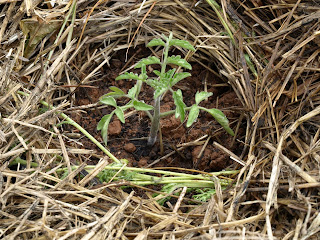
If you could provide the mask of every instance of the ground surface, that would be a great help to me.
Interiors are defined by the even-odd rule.
[[[54,6],[47,1],[16,1],[2,0],[0,6],[0,227],[0,239],[122,239],[319,239],[320,225],[319,177],[320,147],[320,117],[319,24],[320,8],[315,1],[227,1],[198,1],[190,0],[160,1],[124,0],[114,1],[56,1]],[[228,136],[212,117],[204,113],[189,130],[172,116],[161,121],[164,148],[162,153],[159,142],[151,149],[145,148],[150,122],[145,114],[129,111],[124,125],[114,120],[110,129],[109,149],[118,158],[128,158],[131,172],[111,170],[108,181],[98,185],[95,180],[98,173],[114,167],[100,150],[70,125],[57,123],[65,120],[63,113],[71,117],[102,142],[101,134],[96,129],[99,119],[114,109],[97,104],[99,97],[108,92],[108,87],[115,85],[127,91],[134,83],[129,81],[114,82],[115,77],[143,57],[160,53],[155,47],[152,52],[144,47],[150,40],[163,34],[168,36],[171,31],[176,38],[187,40],[196,47],[196,52],[190,57],[193,77],[179,83],[186,103],[191,106],[195,92],[206,88],[214,95],[202,106],[219,108],[227,115],[236,134],[235,138]],[[233,173],[207,179],[198,170],[215,171],[229,168]],[[197,180],[204,178],[209,189],[192,189],[195,183],[189,181],[191,174]],[[172,190],[172,186],[179,188],[164,206],[160,206],[158,200]],[[137,181],[131,173],[143,171],[153,181]],[[201,193],[209,202],[193,204],[189,198]],[[162,110],[174,109],[170,95],[165,95]],[[141,97],[152,105],[152,94],[148,88],[144,88]],[[143,185],[156,183],[152,177],[156,175],[170,180],[160,185]],[[45,112],[42,99],[56,108]],[[182,180],[179,167],[189,175]],[[224,189],[223,180],[229,180],[233,183]],[[230,156],[242,161],[242,165],[230,160]],[[162,169],[147,169],[151,165]],[[126,100],[121,98],[119,105],[124,104]],[[129,47],[128,61],[124,61]],[[133,187],[123,190],[125,184]],[[172,166],[169,173],[166,167]]]
[[[161,119],[161,127],[163,143],[163,154],[161,154],[159,139],[153,147],[146,146],[146,139],[149,133],[150,125],[150,121],[146,114],[142,112],[135,112],[126,118],[125,124],[121,124],[119,120],[114,117],[109,126],[109,136],[108,147],[113,154],[119,158],[124,158],[128,160],[130,166],[148,167],[151,163],[154,167],[164,167],[162,166],[191,168],[203,171],[219,171],[228,167],[232,162],[228,155],[212,145],[213,140],[219,143],[236,154],[241,155],[242,144],[226,133],[210,114],[201,112],[197,122],[193,124],[190,128],[186,128],[185,123],[182,123],[172,115]],[[192,76],[178,83],[177,86],[182,90],[185,102],[187,106],[191,106],[194,102],[194,96],[197,91],[203,91],[206,83],[208,92],[214,93],[207,101],[203,101],[201,105],[207,108],[219,108],[225,113],[230,122],[239,118],[240,114],[241,104],[236,95],[229,87],[221,82],[210,72],[204,67],[196,63],[191,63],[193,67],[191,72]],[[93,84],[94,88],[79,88],[76,92],[76,100],[75,104],[79,106],[86,105],[97,102],[101,96],[109,92],[109,86],[117,86],[126,92],[133,86],[134,82],[125,80],[115,81],[115,79],[119,74],[125,65],[125,51],[120,51],[112,60],[109,67],[105,67],[103,71],[101,80],[97,81]],[[94,109],[79,113],[73,113],[71,117],[79,123],[97,139],[102,142],[101,134],[95,129],[102,116],[111,112],[112,107],[106,107],[101,109]],[[163,99],[161,107],[161,111],[175,110],[175,106],[171,94],[166,94]],[[143,84],[141,98],[151,105],[153,102],[153,93],[151,88]],[[99,150],[90,140],[83,138],[80,142],[85,146]],[[210,136],[209,144],[203,145],[207,137],[197,144],[192,142],[206,135]],[[136,62],[143,57],[147,57],[149,53],[136,55],[132,63]],[[179,150],[179,145],[190,142],[190,146]],[[240,128],[237,139],[241,138],[244,131]],[[124,98],[119,100],[118,104],[124,103],[128,100]],[[230,125],[234,129],[235,125]]]

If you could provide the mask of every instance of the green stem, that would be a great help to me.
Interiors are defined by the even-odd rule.
[[[123,171],[136,172],[139,179],[149,180],[153,179],[158,180],[164,179],[169,180],[198,180],[211,181],[211,176],[230,175],[236,174],[240,171],[236,170],[224,171],[208,173],[205,175],[199,174],[195,175],[183,173],[169,171],[153,169],[136,168],[132,167],[112,166],[107,166],[103,168],[106,170],[118,170],[122,169]],[[11,162],[9,166],[17,165],[19,163],[23,165],[27,165],[27,161],[18,157]],[[83,168],[89,172],[97,166],[94,165],[88,165]],[[159,177],[149,175],[141,174],[139,173],[147,173],[160,174],[165,176]],[[58,173],[68,171],[68,168],[61,168],[56,170]],[[31,162],[31,167],[38,167],[38,163]],[[73,171],[77,169],[80,166],[70,166]],[[164,177],[169,175],[175,177]]]
[[[64,20],[59,32],[54,42],[54,44],[56,44],[58,43],[61,36],[64,31],[66,25],[70,17],[71,13],[73,13],[72,26],[74,26],[74,21],[75,17],[76,7],[77,1],[74,0],[72,4],[72,7],[67,14],[67,15]],[[45,65],[45,70],[48,65],[54,52],[54,49],[52,49],[49,53],[47,60],[48,58],[48,60]],[[71,32],[73,32],[72,30]]]
[[[123,170],[124,175],[125,177],[126,173],[131,173],[135,172],[136,174],[129,176],[129,179],[125,179],[132,184],[141,185],[166,184],[174,183],[177,184],[183,184],[184,186],[201,188],[206,187],[210,187],[214,188],[214,183],[210,175],[215,175],[215,176],[223,174],[234,174],[239,171],[228,171],[222,172],[212,173],[208,176],[204,176],[200,174],[196,175],[187,174],[167,171],[162,170],[148,169],[135,168],[131,167],[111,166],[106,166],[103,170]],[[226,186],[230,184],[230,181],[225,179],[219,179],[221,185]],[[89,165],[83,168],[89,172],[97,166]],[[144,173],[155,173],[164,175],[160,177],[144,174]],[[57,169],[57,172],[64,172],[69,170],[67,168]],[[113,180],[119,180],[124,178],[122,176],[118,178],[117,177]],[[79,166],[72,166],[73,171]],[[174,177],[170,176],[166,178],[166,175],[173,175]],[[140,172],[145,172],[143,173],[138,173]]]
[[[160,121],[160,103],[162,95],[159,95],[155,100],[153,118],[152,116],[152,120],[150,132],[147,145],[149,146],[153,146],[156,141],[157,135],[159,129]],[[163,55],[163,59],[161,64],[161,68],[160,81],[161,83],[161,77],[165,75],[166,68],[169,51],[170,46],[170,42],[173,36],[171,32],[169,36],[166,40],[166,43],[164,49]]]
[[[79,130],[81,132],[95,144],[109,157],[115,162],[117,163],[121,163],[120,161],[101,144],[89,133],[77,123],[65,114],[61,112],[57,111],[59,114],[64,120],[64,122],[69,124],[73,126]],[[42,100],[43,101],[40,101],[41,104],[53,110],[55,109],[54,107],[50,105],[46,102]],[[25,96],[26,96],[30,95],[26,93],[21,91],[18,91],[18,94]]]
[[[206,2],[210,5],[217,15],[222,24],[227,32],[234,46],[235,44],[236,46],[235,41],[233,35],[228,25],[225,21],[223,17],[218,9],[216,5],[219,5],[213,0],[206,0]]]
[[[170,115],[175,114],[175,110],[171,110],[166,112],[160,113],[160,118]],[[185,110],[188,111],[192,108],[190,107],[186,107]]]
[[[131,167],[115,166],[109,165],[104,168],[104,170],[119,170],[126,171],[129,173],[137,173],[132,176],[132,178],[127,181],[131,184],[139,185],[166,184],[174,183],[184,185],[182,186],[201,188],[207,187],[214,188],[214,183],[212,180],[212,176],[227,175],[235,174],[240,172],[236,170],[232,171],[224,171],[218,172],[208,173],[208,175],[200,175],[202,174],[195,175],[154,169],[144,169]],[[20,164],[27,165],[27,161],[18,157],[13,160],[10,164],[10,166]],[[230,184],[230,181],[226,179],[219,179],[221,186],[226,186]],[[83,168],[89,172],[97,166],[92,165],[88,165]],[[57,173],[63,173],[68,171],[68,168],[61,168],[56,170]],[[161,174],[162,176],[158,177],[145,174],[146,173]],[[31,166],[35,168],[38,167],[38,163],[30,162]],[[80,166],[72,166],[72,171],[76,170]],[[117,181],[117,178],[113,179]]]
[[[159,129],[160,119],[160,102],[161,96],[160,96],[156,98],[154,108],[154,114],[152,118],[152,120],[150,132],[148,140],[148,146],[153,146],[156,141],[157,135]]]
[[[214,182],[213,181],[195,180],[162,180],[158,182],[154,181],[130,181],[131,184],[140,185],[140,186],[145,185],[151,185],[156,183],[159,184],[167,184],[174,183],[183,185],[189,187],[202,188],[209,187],[214,188],[215,186]]]
[[[27,161],[23,159],[22,159],[19,157],[16,158],[12,161],[10,162],[9,167],[14,166],[20,164],[24,165],[25,166],[27,165]],[[38,167],[38,164],[34,162],[31,162],[30,165],[33,169],[34,168]]]
[[[140,168],[129,167],[115,166],[107,166],[103,169],[110,170],[118,170],[122,169],[127,171],[145,173],[152,173],[156,174],[167,175],[183,177],[187,179],[191,179],[210,180],[212,176],[228,175],[232,175],[237,173],[240,171],[236,170],[227,171],[215,172],[209,173],[206,175],[199,174],[195,175],[183,173],[169,171],[163,170],[154,169]],[[91,165],[87,165],[86,167],[85,165],[85,170],[90,171],[90,170],[95,168],[97,166]],[[60,168],[62,169],[58,169],[58,171],[64,171],[68,169],[66,168]],[[74,170],[78,168],[78,166],[72,166],[73,171]]]
[[[166,41],[166,43],[164,49],[163,56],[164,56],[163,60],[161,64],[161,73],[160,77],[164,75],[165,73],[167,63],[167,59],[169,54],[170,42],[172,39],[172,31]]]

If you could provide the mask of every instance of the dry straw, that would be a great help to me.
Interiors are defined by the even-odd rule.
[[[277,239],[317,239],[320,230],[319,195],[320,134],[319,33],[320,7],[313,1],[236,1],[191,0],[103,1],[14,1],[0,0],[0,168],[0,239]],[[132,192],[128,194],[119,188],[127,182],[111,182],[91,187],[97,173],[109,162],[105,158],[91,173],[81,180],[78,177],[85,164],[72,172],[72,163],[95,155],[94,151],[78,144],[67,129],[53,127],[62,120],[56,112],[68,109],[80,112],[87,109],[74,107],[72,93],[84,85],[90,85],[101,77],[101,71],[119,50],[137,47],[162,34],[168,35],[171,30],[176,38],[190,40],[197,49],[195,54],[187,56],[190,62],[202,64],[220,80],[230,85],[243,105],[242,109],[232,109],[241,113],[241,118],[234,120],[234,126],[246,125],[245,136],[237,135],[237,139],[244,143],[243,155],[238,156],[221,146],[220,148],[236,160],[231,167],[240,170],[232,186],[223,191],[216,183],[216,195],[207,203],[192,205],[183,190],[172,208],[160,206],[149,190],[144,188],[145,194],[143,198]],[[18,158],[24,158],[26,163],[25,169],[18,165],[18,170],[10,170],[9,163]],[[41,99],[55,106],[55,110],[40,113]],[[57,170],[64,167],[70,168],[69,175],[63,179],[58,177]],[[186,145],[209,144],[206,137],[200,140]],[[28,97],[17,94],[18,90],[28,93]],[[133,60],[129,57],[127,66],[131,66]],[[98,108],[95,103],[86,108]],[[61,84],[69,89],[61,91]],[[208,65],[216,65],[213,70]]]

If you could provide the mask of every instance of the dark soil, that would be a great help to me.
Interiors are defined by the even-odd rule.
[[[243,148],[242,144],[224,131],[211,115],[205,112],[201,112],[197,121],[189,129],[173,115],[161,119],[161,128],[163,144],[163,155],[161,155],[159,139],[153,147],[147,147],[146,142],[150,127],[150,120],[144,112],[139,112],[131,115],[127,118],[125,124],[121,124],[121,122],[114,117],[109,126],[109,134],[108,149],[119,159],[126,158],[129,162],[129,166],[133,166],[146,167],[151,164],[156,160],[168,154],[173,152],[173,154],[157,162],[153,167],[177,167],[195,169],[211,172],[212,171],[218,171],[227,168],[232,162],[227,154],[218,149],[211,144],[214,140],[239,156]],[[192,76],[179,82],[177,85],[183,92],[184,101],[188,107],[194,103],[194,96],[197,91],[203,91],[204,87],[204,82],[206,79],[208,91],[214,93],[207,101],[203,101],[200,105],[209,108],[218,108],[224,112],[231,123],[239,118],[240,112],[234,110],[241,108],[241,104],[236,95],[231,88],[225,85],[221,86],[221,82],[210,72],[199,64],[191,63],[193,67],[191,72]],[[125,65],[125,51],[119,51],[115,57],[110,61],[110,67],[105,67],[102,71],[102,80],[94,82],[94,88],[79,88],[76,92],[76,106],[85,105],[99,101],[99,97],[109,92],[109,86],[117,86],[126,92],[136,83],[132,81],[116,81],[114,80]],[[98,140],[103,143],[101,135],[96,129],[98,123],[102,117],[112,111],[111,106],[98,109],[91,109],[83,113],[72,113],[71,117],[83,127]],[[205,135],[212,136],[205,148],[203,144],[190,146],[178,151],[177,145],[192,142]],[[175,106],[171,94],[168,93],[164,96],[161,107],[161,111],[175,110]],[[144,84],[140,97],[147,103],[153,104],[153,93],[151,88]],[[83,137],[80,142],[87,148],[96,149],[98,153],[104,154],[89,140]],[[136,62],[143,57],[149,56],[149,51],[144,55],[139,53],[129,66]],[[241,139],[244,134],[244,129],[240,128],[237,135],[237,139]],[[124,98],[118,100],[118,105],[124,104],[128,100]],[[231,124],[231,128],[235,129],[235,124]],[[128,60],[131,57],[129,52]],[[151,67],[147,70],[152,71]]]

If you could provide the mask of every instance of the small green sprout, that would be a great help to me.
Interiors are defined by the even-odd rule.
[[[190,70],[192,69],[191,65],[183,58],[179,55],[175,56],[169,56],[169,50],[171,46],[177,46],[188,50],[195,51],[194,47],[187,41],[183,40],[174,39],[171,32],[169,37],[161,36],[165,41],[161,39],[152,39],[147,45],[147,47],[159,46],[163,46],[163,54],[161,60],[157,57],[153,56],[140,60],[134,67],[141,69],[141,74],[136,74],[132,72],[127,72],[117,77],[116,80],[136,80],[136,84],[129,90],[127,94],[117,87],[110,87],[111,92],[101,97],[99,102],[114,107],[113,111],[101,118],[96,130],[100,130],[105,144],[107,144],[108,130],[108,126],[114,113],[123,124],[125,121],[123,112],[130,108],[134,108],[139,111],[146,111],[151,120],[151,127],[148,142],[149,147],[155,144],[159,128],[160,118],[174,113],[176,118],[180,118],[181,122],[185,120],[187,111],[189,111],[186,127],[190,127],[197,119],[201,109],[211,114],[216,120],[229,134],[234,135],[233,131],[229,126],[229,122],[225,115],[218,109],[209,109],[199,106],[200,102],[213,95],[211,92],[197,92],[195,96],[195,104],[188,108],[183,101],[182,91],[180,89],[174,90],[172,86],[192,75],[188,72],[177,72],[176,68],[167,69],[169,64],[184,68]],[[160,113],[160,104],[163,94],[168,91],[172,94],[176,108],[175,111]],[[152,106],[139,99],[142,83],[146,83],[154,89],[154,105]],[[157,77],[151,78],[147,76],[146,66],[156,64],[160,65],[162,71],[152,70]],[[118,106],[115,98],[126,97],[131,100],[124,106]],[[154,111],[152,116],[149,111]]]

